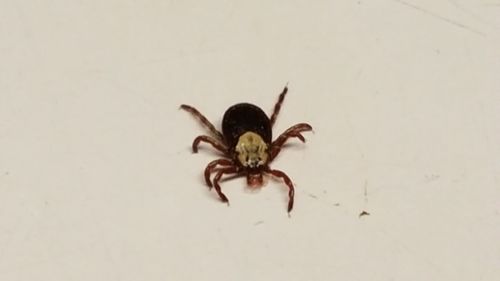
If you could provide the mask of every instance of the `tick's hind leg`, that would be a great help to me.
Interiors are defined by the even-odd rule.
[[[216,136],[218,140],[222,141],[223,140],[223,136],[221,132],[219,132],[211,122],[195,108],[188,105],[183,104],[179,107],[182,109],[189,112],[194,116],[200,120],[202,124],[210,130],[210,132]]]
[[[294,201],[294,187],[292,182],[288,176],[283,172],[278,170],[273,170],[269,169],[271,170],[266,171],[270,174],[276,177],[282,178],[289,189],[289,194],[288,192],[289,198],[289,199],[287,211],[289,212],[293,209]]]
[[[213,184],[215,189],[219,196],[222,201],[229,204],[229,201],[226,196],[222,193],[221,188],[219,184],[219,182],[221,178],[224,174],[229,174],[236,173],[238,172],[238,168],[235,166],[231,167],[230,167],[219,170],[215,177],[214,176]]]
[[[225,144],[224,144],[220,141],[208,136],[202,135],[195,138],[192,145],[193,153],[197,153],[200,142],[205,142],[210,144],[215,148],[225,154],[227,154],[228,150]]]
[[[275,122],[280,110],[286,94],[288,90],[287,86],[285,86],[282,92],[279,96],[278,100],[275,105],[274,108],[273,112],[271,116],[270,121],[271,127],[273,126]]]
[[[233,161],[226,159],[218,159],[209,163],[206,168],[204,174],[205,180],[207,185],[211,188],[213,187],[213,186],[210,180],[210,177],[212,173],[216,168],[218,166],[234,166]]]
[[[312,131],[312,127],[308,124],[304,123],[300,123],[293,126],[288,129],[277,138],[276,140],[272,142],[270,152],[270,156],[271,160],[273,159],[277,156],[281,149],[284,144],[289,138],[296,137],[302,141],[303,142],[305,142],[305,138],[303,137],[301,133],[304,132],[308,131]]]

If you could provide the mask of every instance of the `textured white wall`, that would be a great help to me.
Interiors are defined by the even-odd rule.
[[[362,1],[149,1],[1,1],[0,9],[0,280],[394,280],[500,280],[500,1],[377,0]],[[191,139],[205,131],[186,113],[177,109],[182,102],[196,106],[219,126],[224,109],[237,102],[253,102],[269,112],[283,86],[288,82],[290,90],[275,128],[277,133],[298,122],[310,122],[315,130],[305,145],[294,141],[272,165],[288,173],[296,185],[296,204],[290,218],[286,214],[286,185],[271,179],[259,192],[247,189],[243,178],[223,182],[222,188],[231,201],[230,208],[218,201],[215,192],[208,192],[201,176],[206,163],[218,156],[206,145],[194,156],[190,151]],[[358,217],[363,210],[371,215]]]

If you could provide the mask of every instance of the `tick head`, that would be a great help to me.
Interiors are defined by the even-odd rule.
[[[247,176],[247,182],[248,186],[255,188],[257,187],[261,187],[263,184],[263,177],[262,173],[258,172],[260,173],[248,173]]]
[[[240,136],[237,144],[235,150],[237,154],[238,161],[245,167],[252,168],[256,168],[266,164],[268,159],[268,146],[263,140],[261,136],[253,132],[246,132]]]

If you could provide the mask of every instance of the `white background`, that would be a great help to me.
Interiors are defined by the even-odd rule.
[[[0,280],[429,280],[500,280],[500,1],[362,0],[358,1],[1,1],[0,6]],[[197,155],[189,150],[193,137],[207,132],[178,107],[183,103],[194,105],[219,127],[224,110],[236,102],[253,102],[269,112],[286,82],[290,89],[275,128],[276,135],[297,122],[310,122],[316,132],[306,134],[306,145],[294,140],[271,165],[288,173],[296,185],[296,205],[289,218],[286,213],[287,187],[279,181],[269,180],[263,189],[251,191],[243,178],[225,181],[222,186],[232,205],[228,207],[203,185],[202,170],[218,154],[205,145]],[[358,217],[363,210],[371,215]]]

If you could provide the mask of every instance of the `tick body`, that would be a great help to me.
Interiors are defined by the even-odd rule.
[[[285,86],[274,107],[271,117],[267,116],[263,110],[256,106],[248,103],[240,103],[232,106],[225,112],[222,123],[222,133],[217,130],[214,125],[195,108],[187,105],[181,105],[181,109],[188,111],[201,121],[204,126],[209,130],[210,135],[201,135],[195,138],[192,146],[193,152],[197,153],[199,144],[203,142],[210,144],[216,149],[223,153],[224,158],[218,159],[209,163],[205,170],[205,180],[209,188],[214,188],[223,202],[230,202],[221,190],[219,183],[223,175],[230,174],[247,177],[248,186],[257,187],[262,186],[264,174],[268,174],[282,179],[289,189],[288,213],[292,210],[294,202],[294,189],[292,181],[285,173],[279,170],[271,169],[269,165],[278,154],[286,141],[291,138],[297,138],[303,142],[306,142],[301,132],[311,131],[312,127],[305,123],[296,124],[285,131],[273,141],[272,128],[275,122],[288,89]],[[215,175],[211,181],[211,174]]]
[[[259,135],[267,143],[271,143],[272,139],[272,127],[269,119],[262,109],[254,105],[247,103],[240,103],[232,106],[225,112],[222,123],[222,129],[223,135],[230,148],[236,145],[240,136],[247,132],[253,132]]]

